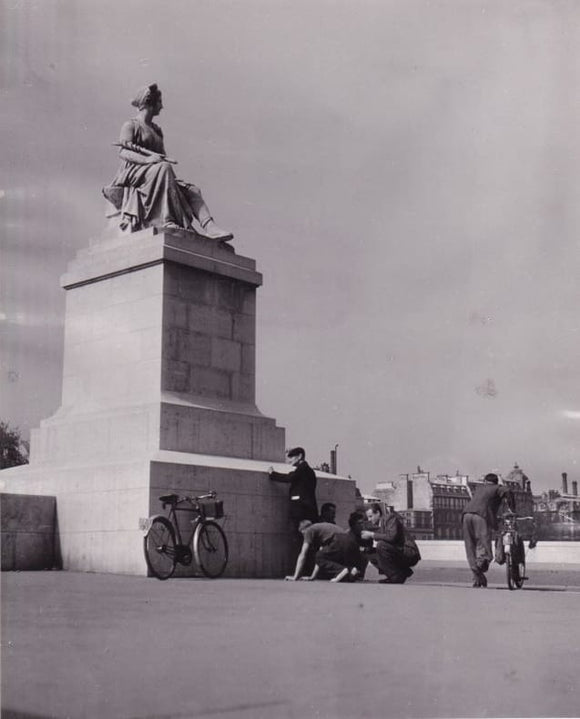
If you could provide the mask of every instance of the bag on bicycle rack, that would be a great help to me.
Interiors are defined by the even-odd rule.
[[[224,514],[223,509],[223,500],[202,500],[199,504],[201,513],[204,518],[211,519],[218,519],[223,518]]]

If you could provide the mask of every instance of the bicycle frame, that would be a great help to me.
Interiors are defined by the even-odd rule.
[[[503,520],[504,525],[501,534],[505,553],[511,553],[511,549],[518,537],[517,530],[517,517],[513,516],[506,516]]]
[[[171,505],[170,510],[167,517],[171,522],[174,527],[178,546],[179,545],[184,545],[179,520],[178,522],[177,512],[187,512],[193,515],[195,515],[191,521],[192,529],[190,539],[185,543],[188,547],[192,542],[195,530],[200,522],[204,521],[201,511],[197,505],[193,503],[191,499],[187,498],[187,502],[191,502],[192,506],[186,507],[179,507],[177,503]]]
[[[517,521],[533,520],[533,517],[519,517],[513,513],[508,515],[504,515],[503,520],[503,526],[501,530],[501,535],[505,553],[511,552],[511,548],[519,538],[519,531],[517,527]]]

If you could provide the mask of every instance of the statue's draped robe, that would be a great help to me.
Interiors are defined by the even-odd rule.
[[[202,201],[200,190],[196,186],[177,179],[171,163],[163,162],[142,165],[123,159],[121,165],[111,185],[103,189],[103,193],[121,214],[121,226],[137,230],[152,226],[177,226],[188,229],[196,213],[195,209]],[[136,118],[126,122],[121,129],[120,141],[121,145],[132,144],[165,156],[162,128],[154,124],[148,125]]]

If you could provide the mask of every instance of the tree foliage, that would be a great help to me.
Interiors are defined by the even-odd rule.
[[[0,469],[3,469],[28,463],[28,457],[29,451],[28,442],[22,439],[19,428],[11,428],[7,422],[0,421]]]

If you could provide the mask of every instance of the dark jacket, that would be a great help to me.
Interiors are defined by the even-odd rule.
[[[380,525],[376,528],[377,532],[373,527],[375,542],[383,541],[401,548],[405,541],[405,534],[404,525],[400,517],[394,511],[381,517]]]
[[[270,479],[277,482],[289,483],[290,515],[291,519],[297,522],[307,519],[313,522],[318,522],[318,510],[316,498],[316,489],[317,479],[315,473],[304,459],[297,465],[293,471],[286,475],[278,472],[271,472]]]
[[[401,557],[402,566],[410,567],[414,566],[420,561],[421,557],[420,552],[413,535],[406,529],[402,517],[395,512],[390,512],[381,518],[379,526],[370,530],[374,532],[374,539],[377,543],[377,552],[380,554],[388,553],[392,561],[393,553]]]
[[[511,509],[514,510],[513,494],[505,485],[485,484],[478,487],[469,503],[464,507],[463,514],[476,514],[485,519],[489,527],[493,529],[497,529],[497,513],[500,507],[502,500],[506,498]]]
[[[328,559],[348,568],[356,567],[359,571],[363,571],[368,561],[361,555],[359,543],[359,538],[351,529],[347,532],[340,532],[335,535],[330,543],[322,547],[317,554],[317,559],[320,558]]]

